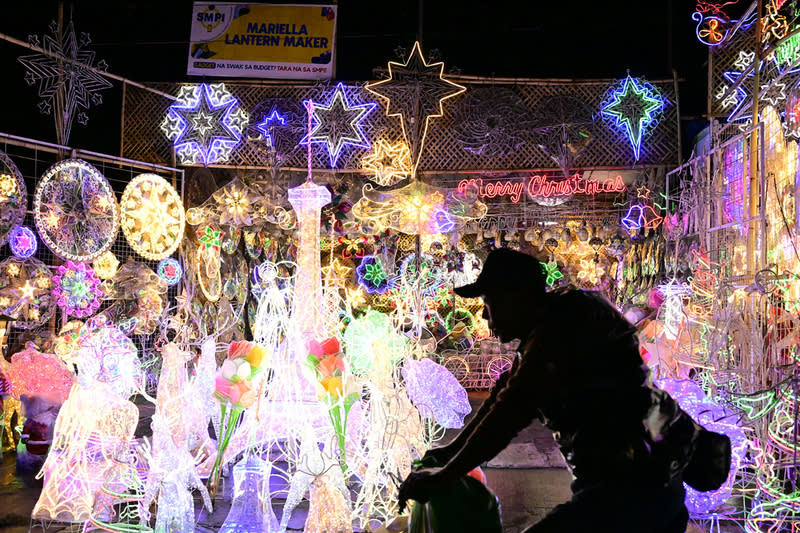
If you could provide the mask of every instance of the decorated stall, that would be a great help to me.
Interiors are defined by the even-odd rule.
[[[489,250],[506,246],[537,256],[551,291],[572,285],[604,293],[648,332],[642,356],[668,371],[660,377],[687,377],[690,363],[707,362],[707,352],[683,351],[686,343],[711,341],[681,317],[684,303],[707,325],[715,318],[715,260],[704,247],[693,249],[687,283],[664,281],[670,253],[681,255],[673,237],[686,232],[685,205],[673,197],[666,173],[678,163],[676,98],[674,81],[650,81],[630,74],[616,81],[492,80],[451,75],[417,43],[369,83],[217,83],[125,85],[122,158],[68,148],[69,125],[99,100],[105,79],[81,41],[73,104],[56,146],[3,134],[0,140],[0,241],[9,252],[0,264],[0,313],[7,329],[2,374],[11,384],[11,396],[41,396],[61,407],[47,437],[21,443],[42,456],[43,491],[32,515],[35,520],[91,524],[109,531],[192,531],[218,507],[228,508],[221,531],[372,531],[397,516],[396,483],[448,428],[460,428],[470,409],[467,390],[487,389],[512,366],[516,346],[500,344],[482,316],[482,301],[457,298],[452,288],[474,281]],[[47,110],[54,97],[42,61],[70,51],[49,35],[40,55],[20,57]],[[136,432],[139,406],[153,410],[149,431]],[[793,404],[782,394],[773,398],[789,414]]]

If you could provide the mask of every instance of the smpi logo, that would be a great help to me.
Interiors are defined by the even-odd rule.
[[[197,14],[197,21],[209,32],[216,28],[221,22],[224,22],[225,15],[219,12],[214,5],[209,5],[206,9],[198,13]]]

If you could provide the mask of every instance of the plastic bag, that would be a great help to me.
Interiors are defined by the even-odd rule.
[[[471,476],[464,476],[445,490],[431,497],[425,505],[415,501],[409,522],[409,533],[463,533],[469,531],[479,531],[483,533],[502,533],[502,526],[499,503],[496,497],[484,484]],[[428,468],[440,466],[437,461],[429,458],[424,461],[415,461],[414,468]]]

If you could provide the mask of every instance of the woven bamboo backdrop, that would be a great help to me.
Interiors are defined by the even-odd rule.
[[[534,133],[524,126],[535,121],[537,104],[548,96],[571,96],[580,99],[594,112],[594,134],[588,145],[573,161],[574,168],[673,165],[677,163],[677,121],[673,81],[650,82],[661,92],[665,105],[656,125],[643,135],[641,158],[636,162],[629,142],[623,133],[600,115],[600,106],[617,80],[569,81],[547,81],[527,80],[523,82],[487,85],[487,79],[472,83],[454,76],[453,80],[468,86],[465,93],[444,103],[445,115],[432,121],[420,167],[424,171],[477,171],[558,168],[552,158],[535,143]],[[125,95],[122,155],[128,158],[167,164],[172,162],[171,144],[159,127],[172,101],[152,92],[128,86]],[[519,140],[506,154],[487,156],[464,148],[469,144],[458,131],[457,123],[470,97],[470,90],[478,90],[483,97],[479,109],[493,125],[498,121],[517,129]],[[336,87],[332,84],[265,84],[226,82],[227,87],[249,114],[251,130],[264,112],[252,113],[266,100],[284,99],[288,106],[294,106],[306,99],[327,103]],[[369,139],[402,140],[399,118],[385,116],[385,102],[364,89],[364,84],[349,84],[344,88],[351,105],[375,100],[380,104],[365,121],[365,132]],[[267,166],[263,141],[244,140],[233,152],[228,166],[257,167]],[[368,151],[362,148],[346,147],[338,163],[339,170],[359,170],[361,160]],[[497,91],[498,99],[507,101],[509,96],[521,105],[513,108],[517,116],[509,116],[508,107],[492,111],[491,91]],[[287,157],[283,166],[289,168],[306,167],[306,149],[297,149]],[[320,169],[331,167],[324,147],[315,144],[313,166]],[[150,86],[167,93],[177,95],[180,83],[159,83]],[[475,108],[473,99],[472,118]]]

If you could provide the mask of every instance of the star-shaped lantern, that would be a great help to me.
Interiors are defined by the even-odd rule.
[[[388,62],[389,78],[366,86],[367,90],[387,100],[387,116],[399,116],[406,141],[412,152],[412,171],[416,173],[430,120],[443,115],[443,102],[464,92],[466,88],[444,78],[444,63],[440,62],[428,64],[423,57],[419,42],[416,42],[409,57],[404,64],[393,62]]]
[[[201,244],[203,249],[206,250],[214,249],[219,250],[221,246],[221,240],[224,235],[223,231],[217,229],[210,225],[208,225],[201,231],[197,231],[198,239]]]
[[[374,108],[376,104],[371,102],[355,105],[351,105],[345,93],[343,84],[339,82],[332,97],[327,105],[311,101],[304,101],[305,106],[310,109],[314,123],[310,132],[301,140],[300,144],[317,143],[324,143],[327,149],[332,167],[336,167],[337,162],[343,148],[348,145],[364,148],[369,148],[369,142],[362,129],[362,123],[364,119]]]
[[[327,266],[321,268],[323,280],[324,280],[326,284],[337,286],[339,285],[343,286],[346,280],[348,280],[351,272],[352,272],[352,268],[340,262],[337,258],[333,258]]]
[[[624,131],[633,149],[635,158],[638,160],[640,156],[642,135],[647,128],[655,125],[657,121],[656,114],[662,109],[665,104],[659,92],[649,84],[641,80],[633,78],[629,75],[622,82],[612,89],[610,97],[602,107],[602,113],[613,118],[615,124]]]
[[[100,92],[113,87],[112,83],[99,73],[106,70],[107,64],[103,61],[95,62],[95,52],[87,49],[90,39],[85,33],[78,40],[71,20],[60,33],[57,23],[50,26],[52,35],[44,35],[40,46],[38,37],[29,38],[40,53],[19,57],[18,61],[26,68],[25,81],[29,86],[36,85],[40,102],[38,106],[41,113],[50,115],[54,107],[59,110],[56,118],[57,136],[59,144],[67,144],[69,140],[73,119],[84,125],[89,121],[85,111],[92,106],[100,105],[104,101]]]
[[[373,151],[362,160],[362,168],[370,172],[369,179],[381,186],[391,186],[408,177],[411,171],[411,158],[409,149],[405,142],[400,141],[392,145],[383,140],[379,140],[374,145]]]
[[[390,288],[390,284],[388,276],[379,258],[373,255],[368,255],[363,258],[360,265],[356,268],[356,272],[359,284],[367,290],[367,292],[374,294],[381,294]]]
[[[277,127],[282,127],[286,125],[286,118],[281,115],[278,110],[273,108],[272,113],[267,116],[265,115],[264,119],[256,126],[258,130],[262,132],[269,148],[274,148],[273,141],[273,130]]]
[[[170,107],[161,127],[168,138],[173,141],[175,150],[182,164],[192,165],[199,164],[208,165],[228,160],[231,152],[241,139],[242,130],[248,120],[247,114],[238,105],[238,100],[225,88],[224,84],[201,84],[197,86],[185,86],[181,88],[177,102]]]
[[[546,279],[546,284],[551,287],[559,280],[563,278],[563,273],[559,270],[557,262],[553,260],[546,263],[542,262],[541,263],[542,270],[545,275]]]

